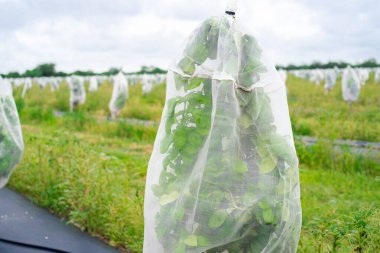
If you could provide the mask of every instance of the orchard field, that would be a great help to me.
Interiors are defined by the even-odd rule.
[[[96,92],[87,93],[86,103],[70,114],[69,109],[70,90],[64,82],[55,93],[48,87],[42,89],[35,84],[22,99],[22,87],[14,89],[14,95],[21,119],[26,150],[23,160],[11,178],[10,187],[32,199],[35,203],[48,209],[84,230],[105,240],[110,244],[127,252],[141,252],[143,237],[143,207],[146,170],[165,100],[165,83],[156,85],[151,92],[143,95],[141,83],[129,88],[130,97],[117,120],[108,120],[109,114],[108,105],[112,92],[112,85],[105,80]],[[373,74],[362,89],[359,100],[351,105],[343,101],[340,82],[326,95],[323,86],[290,75],[287,81],[289,107],[298,155],[300,160],[301,192],[303,212],[303,225],[298,252],[380,252],[380,153],[375,158],[371,150],[359,155],[347,146],[333,146],[333,140],[357,140],[371,142],[380,142],[380,83],[376,83]],[[304,136],[316,137],[319,141],[316,145],[308,146],[300,140]]]

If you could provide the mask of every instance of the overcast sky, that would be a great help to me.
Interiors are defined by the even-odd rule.
[[[64,71],[85,70],[103,71],[112,66],[121,67],[127,71],[136,70],[142,65],[155,65],[166,68],[183,44],[187,36],[206,18],[223,14],[227,0],[0,0],[0,74],[14,70],[21,71],[35,67],[39,63],[52,62],[57,64],[57,68]],[[250,27],[274,63],[280,64],[297,63],[309,63],[313,61],[343,60],[357,62],[370,58],[380,59],[380,0],[238,0],[242,21],[246,27]]]

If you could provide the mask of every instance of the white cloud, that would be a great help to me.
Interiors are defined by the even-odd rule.
[[[83,0],[0,0],[0,36],[4,39],[0,40],[0,73],[15,70],[22,71],[44,62],[55,62],[60,70],[69,71],[81,69],[105,70],[112,66],[122,67],[126,70],[136,70],[142,65],[157,65],[166,68],[180,48],[185,39],[202,20],[223,13],[226,0],[191,1],[187,0],[116,0],[112,1],[96,0],[90,2]],[[332,3],[326,0],[317,1],[307,0],[240,0],[238,14],[245,27],[249,27],[276,63],[302,63],[317,60],[346,60],[357,61],[372,57],[380,58],[380,40],[379,19],[380,3],[376,0],[337,0]]]
[[[43,20],[29,24],[22,28],[14,31],[5,45],[12,53],[8,58],[8,66],[16,68],[20,65],[32,67],[37,63],[46,62],[57,62],[59,67],[67,71],[75,70],[79,68],[84,69],[104,70],[111,66],[121,66],[127,69],[137,69],[144,64],[158,64],[162,66],[168,66],[174,47],[178,49],[187,33],[196,27],[197,22],[167,18],[163,19],[150,14],[127,17],[115,19],[113,23],[99,25],[84,21],[80,21],[70,18],[65,18],[55,21]],[[26,55],[29,60],[25,62]]]

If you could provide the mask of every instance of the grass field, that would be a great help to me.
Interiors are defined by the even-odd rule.
[[[331,92],[325,96],[324,91],[324,85],[318,86],[301,79],[291,76],[288,80],[288,99],[293,129],[296,135],[304,135],[329,138],[332,139],[347,139],[380,142],[380,113],[380,84],[376,84],[372,74],[370,79],[366,85],[362,87],[361,93],[358,101],[351,105],[342,100],[341,82],[340,80]]]
[[[28,92],[24,100],[20,98],[21,89],[15,89],[15,97],[20,111],[26,147],[24,159],[11,178],[10,187],[26,195],[39,205],[45,207],[86,231],[102,238],[112,245],[129,252],[141,252],[143,236],[143,201],[146,170],[156,132],[156,127],[138,126],[120,122],[97,122],[97,117],[108,117],[108,103],[112,92],[110,84],[104,83],[98,92],[88,95],[86,104],[73,113],[58,118],[54,116],[54,110],[69,111],[69,90],[64,84],[59,91],[52,93],[49,89],[41,90],[36,86]],[[365,155],[357,156],[347,146],[337,150],[327,141],[331,139],[351,139],[371,141],[380,141],[380,91],[380,85],[374,83],[373,79],[364,87],[359,101],[351,106],[342,101],[339,83],[329,95],[324,94],[323,88],[291,76],[288,81],[288,97],[294,134],[321,137],[320,143],[312,147],[307,147],[299,142],[295,143],[300,160],[300,167],[303,215],[303,224],[299,252],[380,252],[380,163]],[[129,101],[119,116],[147,120],[159,121],[165,98],[165,85],[158,85],[151,94],[143,95],[139,85],[131,88]]]
[[[347,139],[380,142],[380,115],[379,111],[380,105],[380,84],[375,83],[373,74],[368,82],[362,89],[359,100],[352,105],[343,101],[342,96],[340,80],[331,92],[325,96],[323,83],[319,86],[299,78],[290,75],[288,81],[288,98],[293,130],[296,135],[323,137],[333,139]],[[153,91],[147,95],[142,95],[141,85],[137,85],[130,88],[130,98],[125,107],[119,115],[123,118],[133,118],[145,120],[160,121],[161,113],[165,100],[165,84],[154,86]],[[55,110],[69,112],[69,88],[64,83],[57,92],[52,93],[49,88],[41,91],[39,87],[35,85],[27,94],[24,102],[26,110],[32,110],[32,116],[38,117],[33,111],[43,108],[46,114]],[[96,93],[87,93],[86,104],[76,110],[88,117],[109,116],[108,104],[112,93],[112,87],[110,83],[104,82]],[[22,87],[15,90],[15,98],[21,103]]]

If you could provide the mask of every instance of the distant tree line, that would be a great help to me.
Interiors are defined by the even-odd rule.
[[[161,69],[157,67],[151,66],[142,66],[140,71],[131,73],[128,74],[139,74],[137,75],[146,74],[165,74],[168,72],[165,70]]]
[[[35,77],[64,77],[72,75],[84,76],[103,75],[109,76],[114,75],[120,72],[121,68],[112,67],[107,71],[98,73],[90,70],[84,71],[78,70],[72,73],[68,73],[60,71],[56,71],[56,67],[54,63],[46,63],[39,65],[33,69],[27,70],[23,73],[15,72],[10,72],[6,74],[0,74],[2,77],[11,78]],[[168,72],[157,67],[151,66],[142,66],[140,71],[131,73],[125,73],[128,74],[164,74]]]
[[[84,71],[78,70],[74,72],[70,73],[63,72],[61,71],[57,71],[54,63],[46,63],[39,65],[33,69],[27,70],[23,73],[15,72],[10,72],[6,74],[0,74],[3,77],[13,78],[32,77],[63,77],[73,75],[84,76],[103,75],[107,76],[114,75],[121,71],[121,68],[112,67],[107,71],[98,73],[90,70]],[[351,64],[343,61],[335,62],[322,63],[316,61],[310,64],[306,64],[298,65],[291,64],[286,66],[278,65],[277,69],[293,70],[304,69],[327,69],[336,67],[341,68],[345,68],[349,65],[354,67],[369,68],[373,68],[380,67],[380,61],[379,63],[374,59],[369,59],[362,63],[356,64]],[[135,74],[139,75],[144,74],[166,74],[167,71],[157,67],[151,66],[142,66],[140,71],[127,73],[124,74]]]
[[[350,66],[364,68],[373,68],[380,67],[380,63],[377,62],[376,59],[371,59],[367,60],[362,63],[357,64],[353,64],[346,62],[341,61],[337,62],[331,61],[333,62],[323,63],[316,61],[311,64],[295,65],[291,64],[286,66],[283,66],[279,65],[275,67],[278,69],[292,70],[307,69],[328,69],[336,67],[341,68],[345,68],[350,65]]]

